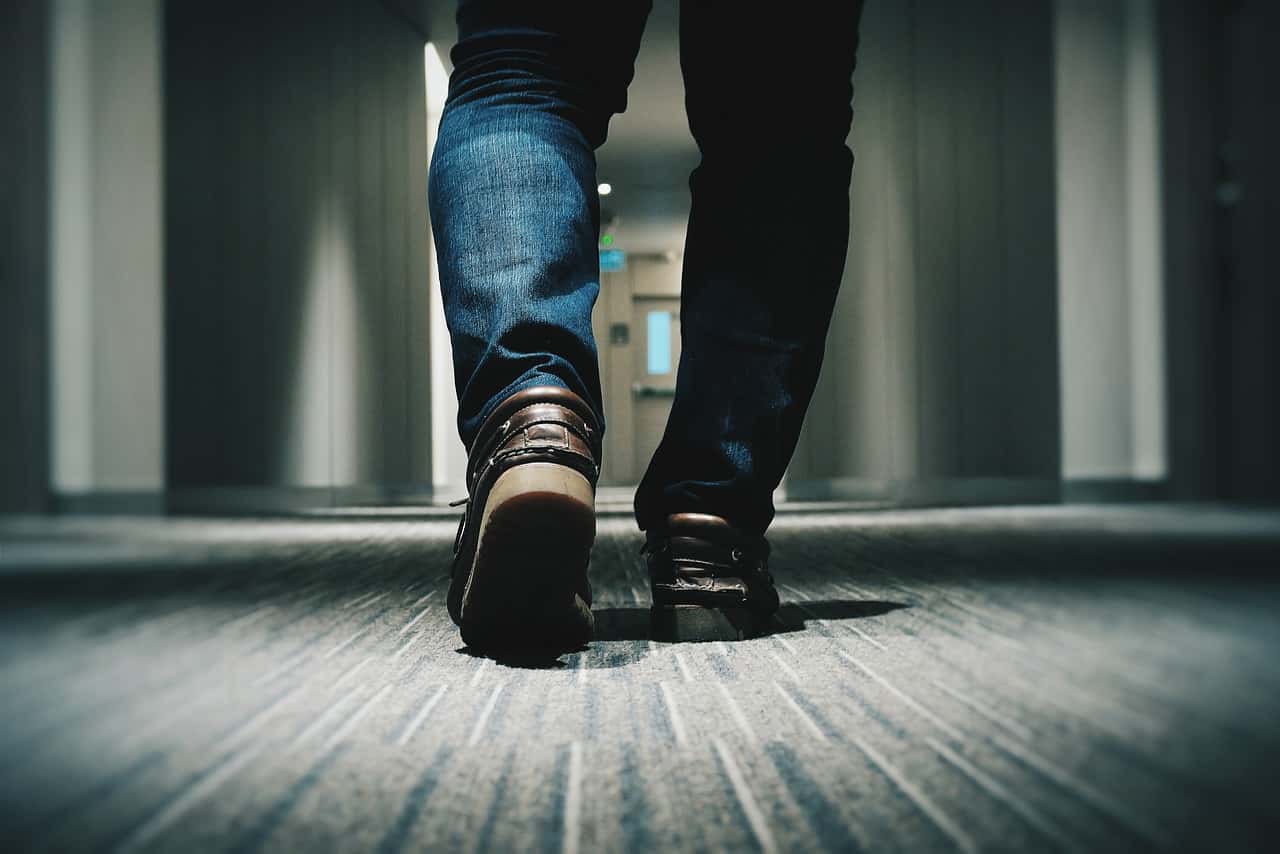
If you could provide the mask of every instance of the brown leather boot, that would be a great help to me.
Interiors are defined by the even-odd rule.
[[[763,536],[750,535],[734,527],[723,517],[698,513],[680,513],[667,516],[664,528],[648,530],[643,551],[647,556],[655,618],[676,609],[692,607],[720,610],[736,626],[747,631],[757,631],[766,628],[779,606],[779,598],[767,566],[770,545]]]
[[[549,385],[521,390],[504,401],[487,417],[472,446],[468,466],[469,496],[455,543],[448,609],[466,644],[476,649],[577,648],[589,641],[592,634],[591,593],[586,571],[595,534],[594,492],[599,473],[601,433],[589,405],[573,392]]]

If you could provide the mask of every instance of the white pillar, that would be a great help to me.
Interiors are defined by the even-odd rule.
[[[52,482],[55,493],[124,492],[158,493],[164,485],[164,406],[163,385],[161,21],[160,0],[119,0],[108,5],[84,0],[58,0],[52,6],[51,237]]]
[[[1166,475],[1160,175],[1160,128],[1154,0],[1061,0],[1055,4],[1054,34],[1059,266],[1060,359],[1063,396],[1062,472],[1064,480],[1159,480]]]

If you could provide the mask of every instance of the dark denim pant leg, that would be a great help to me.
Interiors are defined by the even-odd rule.
[[[845,143],[852,119],[852,79],[861,3],[797,2],[787,20],[735,11],[718,3],[683,3],[681,13],[681,56],[689,120],[703,158],[691,177],[692,207],[684,257],[681,316],[682,350],[674,404],[662,439],[634,500],[640,528],[658,526],[670,512],[712,512],[751,532],[763,533],[773,518],[772,494],[790,461],[817,379],[847,249],[851,154]]]
[[[461,438],[469,448],[483,420],[502,399],[523,388],[545,384],[567,387],[587,400],[604,424],[599,372],[590,315],[599,290],[598,254],[599,208],[594,150],[604,142],[610,117],[623,109],[649,2],[611,3],[607,22],[596,4],[584,2],[531,3],[494,0],[463,0],[458,9],[459,41],[451,53],[454,69],[430,170],[429,200],[447,324],[451,334]]]

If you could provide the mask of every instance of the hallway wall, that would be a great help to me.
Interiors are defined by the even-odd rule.
[[[852,230],[845,277],[828,341],[824,369],[787,482],[788,495],[1003,500],[1056,498],[1060,465],[1051,3],[992,0],[970,4],[919,0],[866,6],[855,88],[855,120],[850,142],[855,155],[851,208]]]
[[[156,505],[164,485],[163,314],[162,259],[162,0],[120,0],[107,6],[88,0],[58,0],[49,6],[51,33],[50,230],[52,486],[61,506],[80,506],[107,498],[134,507]]]
[[[294,506],[413,495],[434,479],[456,491],[462,458],[449,416],[432,423],[431,397],[453,398],[446,340],[432,350],[423,44],[430,33],[445,61],[454,37],[452,0],[320,0],[301,15],[290,2],[201,4],[153,0],[18,2],[0,39],[0,105],[13,120],[0,127],[5,226],[0,237],[0,339],[5,417],[0,419],[0,510],[76,506],[77,496],[172,495],[178,508]],[[1189,0],[904,1],[867,6],[857,82],[852,244],[823,374],[788,480],[792,495],[990,501],[1056,498],[1062,478],[1162,478],[1177,496],[1273,500],[1279,487],[1276,290],[1269,260],[1276,201],[1275,111],[1265,110],[1276,53],[1265,48],[1276,11],[1263,0],[1219,8]],[[645,104],[679,111],[678,90],[664,82]]]
[[[401,13],[377,3],[328,0],[300,15],[291,3],[168,4],[166,24],[166,315],[168,383],[168,482],[177,506],[216,505],[224,495],[242,507],[258,489],[264,502],[324,503],[412,490],[430,483],[425,102],[422,37]]]
[[[1280,33],[1280,4],[1263,0],[1247,0],[1230,8],[1224,23],[1226,61],[1224,71],[1229,97],[1223,131],[1224,173],[1214,192],[1231,257],[1224,275],[1221,365],[1223,405],[1216,415],[1221,425],[1220,495],[1237,500],[1274,501],[1280,499],[1280,339],[1275,327],[1280,320],[1280,276],[1276,275],[1275,236],[1280,225],[1280,112],[1275,109],[1275,81],[1280,78],[1280,57],[1274,40]]]
[[[1166,476],[1165,381],[1163,325],[1163,282],[1158,35],[1154,0],[1058,0],[1055,4],[1054,42],[1058,231],[1059,348],[1061,356],[1063,440],[1063,478],[1069,481],[1160,481]]]
[[[37,512],[46,508],[49,477],[48,434],[48,222],[47,151],[49,96],[48,18],[45,0],[17,0],[6,5],[4,25],[0,27],[0,153],[0,303],[0,512]]]
[[[1275,235],[1280,226],[1280,116],[1274,108],[1274,80],[1280,77],[1280,54],[1274,49],[1275,34],[1280,31],[1280,7],[1270,0],[1245,0],[1229,4],[1207,4],[1193,0],[1164,0],[1159,6],[1162,129],[1168,385],[1169,464],[1172,493],[1179,498],[1212,498],[1272,502],[1280,500],[1280,454],[1275,437],[1280,431],[1280,344],[1274,331],[1280,303],[1274,257]]]

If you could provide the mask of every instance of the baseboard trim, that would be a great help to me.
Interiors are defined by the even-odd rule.
[[[1065,480],[1062,486],[1063,503],[1151,502],[1167,500],[1172,497],[1170,486],[1167,480],[1150,480],[1111,478],[1083,478]]]
[[[1003,478],[958,478],[887,481],[859,478],[837,478],[786,483],[785,493],[787,502],[877,502],[892,506],[969,506],[1015,504],[1157,502],[1171,499],[1172,495],[1168,481],[1118,478],[1084,478],[1063,480]]]
[[[429,486],[416,484],[334,486],[330,487],[259,487],[247,486],[182,488],[171,490],[121,490],[55,494],[51,500],[51,512],[62,514],[131,515],[285,515],[378,517],[378,508],[386,508],[395,518],[406,514],[393,511],[403,507],[410,515],[455,516],[461,511],[444,506]],[[1167,480],[1085,479],[1064,480],[1003,478],[968,478],[886,481],[863,478],[836,478],[786,482],[775,498],[779,513],[811,510],[866,509],[881,507],[974,506],[1080,503],[1146,502],[1167,500],[1172,496]],[[602,516],[631,514],[629,489],[625,501],[618,500],[624,488],[611,488],[598,510]]]
[[[333,508],[366,505],[378,506],[429,505],[432,500],[430,487],[413,484],[327,486],[326,487],[279,486],[273,487],[236,486],[232,487],[190,487],[170,490],[167,495],[167,507],[170,514],[221,515],[244,513],[259,515],[283,514],[290,515]]]
[[[50,513],[64,515],[164,515],[166,511],[166,496],[162,490],[105,490],[89,492],[53,494],[49,500]]]
[[[1011,504],[1033,504],[1056,503],[1061,500],[1061,483],[1054,479],[984,478],[948,478],[901,480],[880,480],[865,478],[834,478],[828,479],[785,482],[785,493],[787,502],[807,502],[838,501],[869,502],[904,507],[944,505],[949,506]]]
[[[334,508],[349,508],[355,506],[392,507],[403,506],[429,506],[433,501],[430,488],[414,484],[392,485],[358,485],[338,487],[267,487],[245,486],[180,488],[169,490],[112,490],[54,494],[50,500],[50,511],[55,514],[130,515],[294,515]]]

